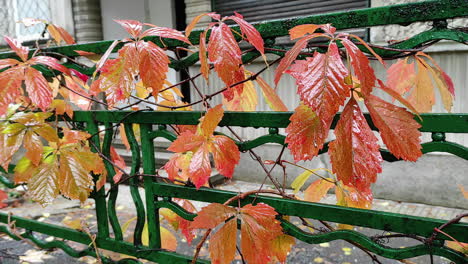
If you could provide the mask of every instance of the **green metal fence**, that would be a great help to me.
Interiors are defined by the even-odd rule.
[[[192,257],[161,249],[159,209],[169,208],[185,219],[192,220],[195,216],[172,201],[172,197],[199,201],[223,203],[238,193],[206,188],[195,189],[191,187],[156,181],[154,177],[144,177],[145,204],[138,191],[139,177],[131,177],[130,189],[136,209],[137,220],[132,243],[124,241],[121,227],[115,207],[119,189],[118,185],[112,187],[108,195],[102,190],[93,192],[91,197],[95,200],[98,229],[95,243],[100,248],[160,263],[186,263],[191,261]],[[261,23],[255,26],[265,39],[268,47],[275,47],[274,37],[288,35],[288,30],[294,26],[309,23],[331,23],[338,29],[344,29],[392,24],[406,25],[418,21],[434,21],[434,27],[400,43],[388,46],[395,49],[376,50],[382,56],[394,56],[400,54],[396,49],[413,49],[430,42],[444,39],[465,43],[468,39],[466,31],[446,28],[446,19],[468,16],[468,2],[464,0],[445,0],[389,6]],[[76,111],[72,121],[81,126],[91,134],[97,134],[100,124],[108,128],[123,122],[132,152],[132,163],[130,175],[138,173],[141,165],[144,174],[154,175],[156,170],[154,147],[154,139],[161,137],[173,141],[177,137],[165,125],[178,125],[197,124],[202,112],[102,111]],[[427,238],[432,236],[434,229],[444,224],[442,220],[369,210],[351,208],[264,196],[259,196],[255,202],[263,202],[275,208],[279,214],[347,224],[398,233],[415,235]],[[433,240],[429,238],[419,245],[403,248],[390,248],[356,231],[340,230],[313,235],[304,232],[289,221],[281,220],[285,232],[307,243],[316,244],[341,239],[355,242],[372,253],[391,259],[404,259],[424,255],[439,255],[458,263],[468,263],[468,257],[445,246],[443,241],[451,239],[440,234]],[[67,245],[65,241],[72,241],[87,245],[91,245],[91,238],[86,233],[68,228],[42,223],[34,220],[13,216],[0,212],[0,222],[7,224],[0,226],[0,231],[16,239],[26,238],[43,248],[60,248],[73,257],[97,255],[92,246],[82,251],[77,251]],[[269,133],[249,141],[236,141],[241,151],[246,151],[268,143],[284,144],[285,137],[277,132],[289,124],[290,112],[256,112],[242,113],[226,112],[219,126],[242,127],[269,127]],[[445,133],[468,133],[468,114],[422,114],[421,131],[432,133],[432,141],[423,144],[423,153],[438,151],[450,153],[468,161],[468,148],[445,140]],[[92,43],[50,48],[44,51],[59,53],[70,57],[79,56],[73,50],[80,50],[103,54],[112,41],[103,41]],[[468,223],[454,223],[443,229],[459,241],[468,243]],[[113,129],[106,129],[102,144],[97,135],[91,139],[96,146],[102,146],[102,152],[108,156],[113,136]],[[197,63],[198,55],[194,54],[183,59],[172,61],[171,66],[177,70]],[[142,234],[145,221],[149,224],[149,246],[142,246]],[[36,232],[65,240],[48,242],[36,238]],[[89,75],[95,70],[68,63],[67,65]],[[134,122],[141,126],[139,143],[132,128]],[[14,222],[15,228],[22,228],[25,232],[20,236],[11,230],[8,224]],[[244,54],[245,62],[259,56],[256,51]],[[383,158],[389,161],[397,160],[389,152],[382,150]],[[168,39],[165,46],[183,46],[185,44]],[[190,37],[191,42],[197,44],[200,32],[193,32]],[[15,186],[2,175],[0,181],[10,187]],[[113,165],[106,163],[110,177],[115,173]],[[0,58],[15,57],[13,53],[1,53]],[[252,202],[253,196],[241,200],[243,204]],[[131,263],[137,260],[125,259],[119,263]],[[366,116],[371,128],[376,130],[368,116]],[[159,45],[160,39],[150,39]],[[112,262],[104,257],[103,262]],[[327,145],[321,152],[327,152]],[[336,125],[337,117],[331,127]],[[203,259],[197,263],[206,263]]]

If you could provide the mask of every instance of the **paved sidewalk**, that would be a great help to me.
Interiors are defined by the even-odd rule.
[[[338,241],[316,245],[309,245],[298,241],[288,258],[288,263],[337,263],[341,264],[360,263],[372,263],[371,259],[362,251],[344,241]],[[31,218],[50,223],[59,224],[64,221],[71,221],[81,218],[87,219],[88,226],[92,229],[96,226],[92,200],[82,205],[75,201],[71,201],[64,198],[58,198],[55,203],[45,208],[33,203],[27,203],[17,208],[6,208],[15,215]],[[68,256],[60,250],[46,251],[38,249],[23,241],[15,241],[3,235],[0,239],[0,263],[10,264],[17,263],[61,263],[94,263],[94,259],[90,258],[74,259]],[[462,213],[466,213],[466,210],[460,209],[401,202],[387,200],[375,199],[373,209],[382,211],[393,212],[411,215],[449,220]],[[128,186],[120,186],[119,197],[117,201],[117,209],[121,225],[133,217],[134,208]],[[238,192],[242,192],[259,188],[259,185],[240,181],[231,181],[217,188]],[[191,255],[200,236],[189,246],[182,237],[178,237],[179,241],[178,252]],[[412,241],[401,239],[388,246],[401,246],[414,245]],[[363,232],[369,235],[382,233],[383,232],[358,227],[358,231]],[[416,263],[428,263],[428,257],[421,257],[410,260]],[[332,204],[336,202],[334,195],[328,195],[323,202]],[[382,263],[401,263],[396,261],[379,258]],[[197,202],[193,203],[198,209],[204,206],[204,203]],[[449,263],[451,262],[437,258],[435,263]],[[202,249],[202,257],[207,255],[207,249]],[[296,224],[300,224],[294,217],[291,221]],[[54,238],[42,237],[48,241]],[[143,191],[141,190],[142,198],[144,199]]]

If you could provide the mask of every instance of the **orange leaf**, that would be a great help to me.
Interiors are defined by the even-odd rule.
[[[226,220],[236,214],[236,210],[228,206],[216,203],[212,203],[207,206],[203,207],[201,211],[197,215],[194,219],[190,226],[192,228],[212,229]]]
[[[374,135],[355,100],[351,99],[346,106],[334,131],[337,139],[330,143],[329,152],[333,170],[339,180],[343,181],[344,185],[353,185],[359,190],[368,189],[371,183],[375,182],[377,174],[382,171],[381,165],[382,159],[379,149],[378,140]]]
[[[228,178],[232,178],[235,166],[239,163],[240,157],[240,153],[237,146],[234,141],[225,136],[219,135],[212,137],[212,144],[209,151],[213,153],[213,157],[215,164],[215,166],[219,173]]]
[[[71,74],[70,70],[61,64],[60,64],[58,60],[52,57],[44,56],[37,56],[30,59],[29,62],[33,64],[42,64],[50,67],[51,68],[66,74],[69,75]]]
[[[0,62],[0,70],[5,68],[14,66],[20,63],[18,60],[10,58],[6,58],[8,59],[1,59]]]
[[[282,234],[272,240],[272,244],[271,249],[274,257],[276,257],[276,260],[280,262],[281,263],[286,263],[286,260],[287,256],[291,250],[292,246],[296,243],[294,237],[284,234]]]
[[[15,68],[10,68],[0,73],[0,87],[3,87],[0,90],[0,115],[4,115],[6,112],[9,104],[15,102],[16,99],[22,95],[21,85],[24,78],[22,71],[25,69],[18,69],[18,67],[13,67]]]
[[[306,201],[313,202],[318,202],[325,197],[329,189],[330,189],[335,186],[333,179],[328,178],[328,179],[329,180],[319,179],[315,181],[311,184],[309,186],[304,192],[304,198]]]
[[[430,77],[430,71],[422,60],[418,59],[416,62],[418,68],[418,72],[415,80],[416,84],[414,89],[411,92],[407,100],[412,103],[418,111],[423,113],[431,111],[432,107],[435,103],[435,96],[432,81]]]
[[[172,251],[176,251],[177,247],[177,239],[170,231],[163,227],[161,227],[160,230],[161,234],[161,238],[162,248]]]
[[[200,130],[198,133],[199,135],[208,136],[213,134],[215,130],[222,118],[224,114],[224,111],[221,104],[218,105],[208,110],[205,115],[201,118],[200,119],[200,125],[199,123]]]
[[[6,172],[7,170],[8,172],[8,166],[14,154],[18,151],[21,146],[23,142],[24,132],[22,131],[18,133],[13,134],[9,134],[4,132],[5,127],[3,126],[1,127],[0,140],[0,166],[2,166]],[[10,125],[11,126],[15,124]]]
[[[188,24],[185,30],[185,35],[187,38],[191,35],[190,34],[195,27],[198,22],[199,22],[201,18],[210,14],[215,14],[214,12],[212,13],[204,13],[197,16],[193,19],[189,25]]]
[[[323,123],[320,118],[311,108],[301,103],[295,110],[294,114],[290,118],[290,123],[286,129],[287,136],[286,137],[285,142],[293,155],[296,162],[302,160],[309,160],[316,156],[323,147],[325,141],[328,135],[328,130],[332,122]]]
[[[75,44],[75,41],[73,37],[63,28],[59,26],[52,24],[48,23],[50,24],[47,24],[47,29],[52,37],[59,46],[63,40],[66,44]]]
[[[340,182],[335,190],[335,192],[337,199],[337,205],[349,207],[366,209],[370,209],[372,205],[373,196],[370,188],[358,190],[354,186],[345,185]]]
[[[211,236],[210,241],[209,247],[210,255],[212,262],[218,264],[227,264],[231,263],[234,258],[236,250],[237,232],[237,222],[235,218],[230,220],[219,229],[216,233]]]
[[[195,230],[191,226],[191,221],[186,220],[175,213],[168,209],[164,208],[160,210],[160,214],[167,220],[176,231],[180,230],[187,240],[188,244],[191,244],[191,242],[195,237]],[[173,201],[174,202],[186,210],[191,213],[196,213],[196,210],[193,204],[189,200],[174,198]]]
[[[255,111],[256,107],[258,103],[258,97],[257,92],[251,80],[244,83],[244,87],[240,95],[236,89],[234,92],[234,97],[231,101],[227,101],[224,97],[223,99],[223,103],[229,111]],[[248,78],[248,76],[245,77]]]
[[[398,59],[397,62],[390,66],[387,72],[387,84],[389,88],[395,91],[400,94],[403,94],[409,91],[413,87],[416,76],[414,67],[414,63],[407,63],[408,57],[404,59]]]
[[[316,52],[313,58],[308,57],[306,61],[296,61],[296,64],[292,66],[288,73],[294,77],[298,86],[298,92],[302,101],[314,111],[324,123],[332,119],[349,94],[349,86],[344,83],[344,78],[349,75],[348,71],[344,65],[339,54],[337,44],[331,43],[327,53],[323,54]]]
[[[241,208],[241,217],[242,221],[241,228],[241,248],[243,256],[248,263],[268,263],[271,259],[271,252],[272,240],[276,238],[277,236],[282,235],[282,229],[278,220],[275,219],[277,214],[273,208],[268,205],[261,203],[254,206],[249,204]]]
[[[376,81],[376,77],[373,69],[370,65],[369,59],[367,57],[353,42],[346,38],[342,38],[340,39],[346,50],[351,60],[351,64],[355,73],[359,80],[361,85],[361,91],[365,96],[371,93]]]
[[[139,53],[139,67],[140,75],[144,85],[153,89],[152,95],[156,97],[163,85],[166,78],[166,74],[168,70],[169,60],[163,49],[151,42],[138,41],[136,45]]]
[[[229,27],[225,24],[220,22],[219,25],[211,28],[211,33],[208,45],[208,59],[214,64],[214,68],[218,75],[228,88],[223,94],[228,101],[232,100],[234,95],[234,90],[241,92],[243,88],[243,84],[239,84],[234,87],[230,87],[244,79],[244,72],[242,64],[241,51]]]
[[[26,150],[26,152],[25,156],[32,162],[34,166],[38,166],[40,162],[42,157],[42,153],[43,145],[41,140],[39,136],[30,130],[24,134],[24,146]]]
[[[460,190],[465,198],[466,199],[468,199],[468,191],[465,190],[463,186],[459,184],[458,186]]]
[[[289,30],[290,39],[293,40],[302,37],[306,34],[310,34],[314,33],[317,29],[321,28],[322,25],[308,24],[304,24],[296,26]]]
[[[277,111],[288,111],[287,107],[285,105],[281,99],[277,94],[273,88],[262,78],[258,76],[257,76],[255,80],[259,85],[261,89],[264,98],[266,102],[272,110]]]
[[[422,155],[421,151],[420,138],[421,134],[418,129],[422,126],[414,120],[414,116],[403,108],[396,106],[384,101],[376,96],[371,95],[365,98],[365,103],[370,113],[373,122],[380,132],[383,141],[392,154],[399,158],[411,161],[415,161]]]
[[[378,87],[381,89],[397,100],[406,107],[410,110],[415,114],[419,116],[419,112],[415,109],[413,105],[401,96],[399,93],[392,89],[385,86],[385,85],[381,80],[377,80],[380,86]]]
[[[206,36],[206,31],[205,31],[200,34],[199,49],[199,51],[200,69],[201,72],[206,81],[210,80],[209,79],[209,72],[210,68],[207,59]]]

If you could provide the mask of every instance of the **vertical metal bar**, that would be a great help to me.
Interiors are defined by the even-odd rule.
[[[119,188],[118,184],[114,184],[113,177],[115,174],[115,170],[111,163],[104,159],[104,163],[110,179],[110,186],[107,211],[108,213],[109,221],[113,230],[115,239],[121,241],[123,240],[123,236],[120,224],[119,223],[116,211],[116,201],[118,194]],[[105,123],[105,129],[106,129],[103,141],[102,152],[106,157],[110,158],[110,150],[113,136],[113,132],[112,123]]]
[[[132,155],[132,162],[130,175],[133,175],[130,179],[130,191],[135,207],[137,215],[137,219],[135,228],[134,233],[134,244],[138,246],[142,244],[142,235],[144,227],[145,221],[145,210],[144,205],[139,193],[139,177],[135,177],[134,175],[139,173],[140,166],[141,160],[140,152],[140,148],[136,140],[131,123],[125,123],[124,126],[125,132],[131,149]]]
[[[93,191],[92,196],[95,201],[95,208],[97,220],[98,228],[98,237],[105,238],[109,237],[109,227],[107,213],[107,207],[106,202],[105,191],[103,187],[97,192],[95,186]],[[98,132],[98,128],[97,123],[93,121],[86,122],[86,129],[88,133],[94,135],[90,140],[96,148],[99,148],[100,142]],[[93,174],[95,183],[99,179],[94,175]],[[97,152],[98,149],[91,148],[93,152]]]
[[[159,212],[155,205],[156,196],[153,192],[152,183],[154,179],[150,177],[145,177],[144,180],[145,195],[146,199],[147,216],[147,220],[149,235],[149,247],[154,248],[161,248],[160,228],[159,217]],[[142,147],[143,163],[143,168],[144,174],[155,174],[155,165],[154,144],[153,139],[150,135],[152,129],[152,125],[148,124],[140,124],[141,142]]]

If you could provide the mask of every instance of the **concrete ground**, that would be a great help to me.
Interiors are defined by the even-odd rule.
[[[345,241],[337,241],[315,245],[311,245],[298,241],[288,257],[287,263],[320,263],[329,264],[372,263],[370,257],[364,252]],[[58,198],[55,203],[45,208],[33,203],[28,202],[17,208],[7,208],[12,214],[20,216],[27,217],[54,224],[61,224],[78,219],[85,219],[89,228],[93,230],[96,224],[92,201],[87,202],[83,205],[63,198]],[[26,241],[15,241],[4,235],[0,235],[0,263],[10,264],[43,263],[57,264],[70,263],[95,263],[95,259],[88,257],[77,259],[73,259],[60,250],[46,251],[35,247]],[[418,216],[437,218],[447,220],[467,211],[460,209],[443,207],[376,199],[372,209]],[[117,203],[117,209],[121,225],[134,217],[134,209],[128,186],[121,186]],[[226,190],[241,192],[258,188],[258,184],[236,181],[231,181],[219,187]],[[177,234],[178,243],[177,252],[189,255],[193,254],[194,249],[202,234],[200,233],[190,246],[181,235]],[[416,244],[408,239],[398,239],[385,245],[396,247],[408,246]],[[360,228],[356,228],[361,232],[370,235],[382,234],[382,231]],[[429,256],[415,258],[409,260],[415,263],[429,263]],[[329,195],[324,199],[323,203],[335,203],[334,195]],[[390,260],[379,257],[380,263],[402,263],[394,260]],[[103,254],[117,259],[122,256],[109,252],[102,252]],[[449,263],[451,262],[435,256],[435,263]],[[201,252],[201,258],[207,257],[208,252],[205,246]],[[203,207],[204,203],[194,202],[197,208]],[[54,238],[41,236],[48,242]],[[299,224],[297,219],[291,218],[292,223]],[[235,263],[241,263],[239,259]],[[80,245],[71,245],[77,247]]]

